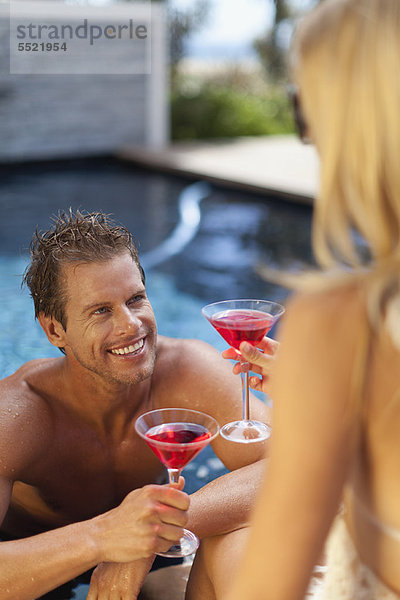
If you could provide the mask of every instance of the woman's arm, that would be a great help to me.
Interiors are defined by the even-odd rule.
[[[357,327],[360,322],[360,304],[354,291],[337,292],[299,297],[288,308],[282,327],[281,344],[272,383],[272,397],[274,401],[270,455],[266,476],[259,495],[252,521],[252,530],[240,571],[234,583],[229,600],[294,600],[303,598],[314,566],[318,560],[327,533],[337,510],[353,447],[354,426],[348,416],[347,407],[352,359],[356,350]]]

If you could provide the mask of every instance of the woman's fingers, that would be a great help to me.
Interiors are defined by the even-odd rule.
[[[258,377],[252,375],[249,379],[249,386],[256,391],[265,392],[265,384],[263,384],[263,380]]]
[[[257,346],[264,354],[268,354],[270,356],[274,356],[279,348],[279,342],[265,336],[257,345]],[[252,345],[246,342],[242,342],[240,347],[242,354],[233,348],[231,347],[223,351],[222,354],[223,358],[228,359],[235,360],[239,360],[243,354],[242,350],[242,346],[248,348],[254,348]]]
[[[223,359],[224,358],[228,359],[239,360],[240,359],[240,355],[234,348],[230,347],[222,352]]]
[[[243,358],[252,365],[257,365],[262,368],[270,363],[271,355],[270,351],[271,347],[268,343],[268,345],[263,344],[265,349],[269,352],[262,352],[255,347],[250,344],[246,342],[242,342],[240,346],[240,350]]]
[[[240,374],[243,369],[242,363],[245,362],[248,370],[261,376],[261,379],[257,377],[250,377],[249,382],[250,386],[255,390],[268,393],[268,389],[269,379],[274,367],[274,363],[279,346],[279,342],[265,336],[257,345],[257,348],[246,342],[241,343],[239,352],[232,348],[225,350],[222,354],[223,358],[239,361],[234,364],[233,369],[233,374]]]
[[[268,354],[272,356],[275,355],[279,347],[279,342],[276,341],[271,338],[265,336],[257,346],[260,349],[266,354]]]

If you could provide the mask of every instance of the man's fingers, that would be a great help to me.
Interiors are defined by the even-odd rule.
[[[156,486],[156,497],[158,501],[169,506],[176,508],[182,511],[187,511],[189,507],[190,502],[190,498],[186,493],[168,485],[169,486]]]
[[[183,490],[185,485],[185,478],[182,476],[179,477],[179,482],[177,483],[170,483],[164,485],[167,487],[172,487],[179,490]]]
[[[184,531],[183,527],[179,527],[163,523],[159,529],[158,536],[164,540],[168,541],[169,543],[176,542],[183,536]]]
[[[93,584],[91,583],[88,594],[87,595],[87,600],[97,600],[97,591],[92,586]]]
[[[188,519],[187,511],[184,511],[172,508],[164,504],[160,504],[157,511],[162,523],[180,527],[184,527]]]

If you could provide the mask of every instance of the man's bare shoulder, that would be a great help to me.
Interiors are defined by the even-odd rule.
[[[162,390],[162,401],[170,402],[173,396],[175,404],[182,398],[182,403],[186,404],[189,399],[192,403],[196,401],[203,403],[205,398],[225,397],[234,398],[237,390],[239,402],[240,402],[240,382],[232,373],[232,368],[229,361],[224,360],[219,352],[208,344],[200,340],[184,339],[160,338],[159,343],[156,365],[153,382],[157,389]],[[164,394],[167,389],[170,394]]]
[[[13,373],[0,381],[0,402],[6,398],[11,394],[19,395],[24,392],[28,396],[41,396],[40,391],[47,389],[47,381],[54,378],[57,372],[61,359],[44,358],[42,359],[37,359],[26,362]]]
[[[182,339],[159,336],[158,343],[157,360],[159,363],[159,368],[166,369],[172,367],[176,370],[183,371],[189,369],[190,372],[195,367],[196,373],[200,370],[208,370],[213,364],[224,368],[225,362],[218,351],[209,344],[203,341],[195,339]]]
[[[24,364],[13,374],[0,381],[0,455],[7,457],[7,464],[10,469],[10,478],[18,477],[18,472],[26,468],[27,463],[39,455],[47,446],[52,425],[52,415],[47,396],[48,382],[54,380],[58,359],[37,359]]]

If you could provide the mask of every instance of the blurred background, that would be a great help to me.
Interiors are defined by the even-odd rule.
[[[201,304],[226,298],[259,297],[284,301],[287,291],[259,277],[258,265],[295,270],[312,261],[310,246],[310,221],[317,166],[314,150],[301,145],[294,135],[294,124],[288,97],[287,52],[295,23],[315,3],[311,0],[170,0],[146,2],[121,2],[106,0],[0,0],[0,304],[0,376],[7,375],[27,359],[53,352],[35,322],[28,293],[19,288],[33,230],[48,228],[51,216],[69,208],[106,211],[128,226],[137,239],[140,253],[149,275],[148,280],[161,334],[203,338],[222,349],[224,344],[200,315]],[[39,64],[38,52],[17,52],[16,26],[20,22],[76,25],[95,19],[101,24],[145,20],[149,35],[146,41],[151,68],[133,69],[141,50],[126,41],[114,55],[109,40],[100,40],[94,54],[83,54],[69,73],[61,53],[47,52],[54,62]]]
[[[136,18],[142,3],[130,2],[59,0],[0,0],[0,377],[7,376],[28,359],[60,355],[48,343],[33,316],[33,308],[27,291],[19,286],[27,264],[30,239],[35,228],[48,229],[52,215],[67,209],[103,210],[127,226],[136,237],[148,278],[148,291],[155,310],[159,331],[164,335],[204,339],[222,351],[227,345],[199,313],[205,303],[232,298],[263,298],[285,302],[288,291],[259,276],[259,265],[267,265],[276,269],[296,270],[313,261],[310,246],[310,219],[317,177],[317,159],[312,148],[302,146],[294,134],[294,124],[287,92],[288,78],[286,56],[295,22],[313,5],[312,0],[169,0],[151,2],[146,24],[151,35],[146,42],[150,68],[135,69],[141,50],[127,42],[115,49],[105,38],[96,45],[97,54],[82,55],[69,73],[61,52],[42,63],[32,49],[18,51],[15,27],[22,18],[25,23],[80,24],[95,17],[100,24]],[[194,476],[187,484],[196,487],[218,474],[223,466],[213,457],[193,463]]]
[[[317,0],[211,0],[174,0],[169,3],[172,100],[172,139],[281,134],[293,133],[293,122],[286,89],[288,81],[287,64],[287,52],[295,23]]]

